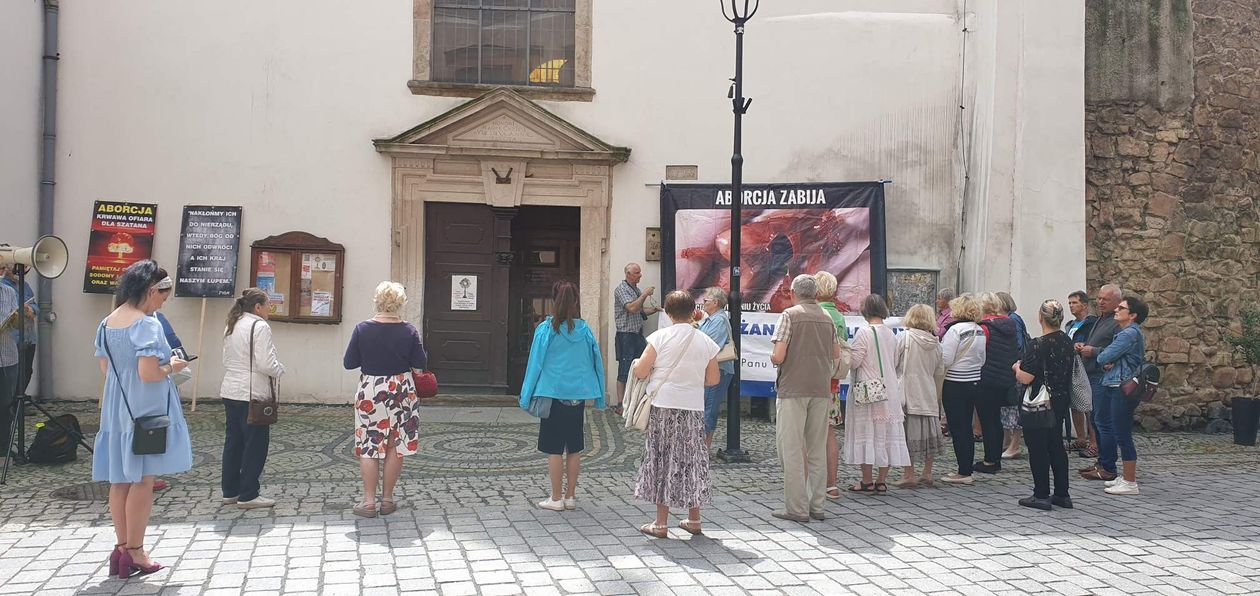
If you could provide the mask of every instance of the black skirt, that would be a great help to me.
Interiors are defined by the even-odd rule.
[[[586,401],[576,401],[576,405],[566,405],[562,400],[553,400],[549,417],[541,419],[538,440],[538,450],[549,455],[558,455],[578,453],[584,449],[584,413],[586,406]]]

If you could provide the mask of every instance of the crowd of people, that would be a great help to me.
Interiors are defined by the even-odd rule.
[[[1103,481],[1108,495],[1138,495],[1132,415],[1138,404],[1119,389],[1143,362],[1146,303],[1110,284],[1099,289],[1096,316],[1088,315],[1088,297],[1081,291],[1070,294],[1071,321],[1058,300],[1045,300],[1038,309],[1039,337],[1031,339],[1009,293],[940,294],[937,306],[913,305],[895,330],[887,324],[889,305],[882,295],[868,295],[860,304],[865,324],[853,336],[835,304],[836,278],[824,271],[791,280],[792,303],[776,324],[770,361],[777,367],[776,441],[784,478],[784,506],[772,515],[799,523],[825,519],[824,503],[841,497],[839,462],[859,467],[860,478],[846,492],[887,495],[890,469],[902,468],[898,489],[934,488],[933,462],[949,437],[958,465],[940,483],[974,485],[976,474],[998,474],[1005,458],[1017,457],[1022,436],[1034,480],[1033,494],[1018,504],[1039,509],[1070,508],[1067,448],[1098,460],[1080,472],[1084,479]],[[648,302],[655,288],[638,289],[642,269],[632,262],[615,294],[618,391],[639,383],[652,400],[633,495],[656,506],[656,518],[638,529],[646,535],[667,538],[671,509],[688,512],[677,526],[690,534],[702,533],[700,511],[714,499],[709,450],[736,358],[721,356],[734,339],[723,289],[705,289],[698,304],[688,291],[671,291],[660,308]],[[94,345],[106,383],[93,463],[93,479],[110,482],[109,508],[118,542],[110,557],[110,575],[148,574],[163,568],[149,557],[143,545],[157,476],[190,470],[193,448],[173,378],[187,373],[183,352],[172,350],[175,333],[158,313],[175,283],[157,263],[147,259],[131,265],[117,281],[118,307],[99,324]],[[355,400],[354,455],[358,458],[365,491],[351,512],[366,517],[392,514],[399,506],[394,493],[405,457],[418,452],[419,416],[414,374],[428,365],[419,331],[399,315],[408,298],[402,285],[387,281],[375,288],[375,316],[355,326],[343,359],[344,368],[361,372]],[[540,418],[537,450],[546,455],[551,494],[537,506],[552,511],[575,510],[587,405],[605,409],[604,363],[595,334],[580,316],[578,287],[564,280],[553,286],[553,312],[535,328],[519,405]],[[226,413],[221,486],[223,504],[246,509],[273,507],[276,501],[262,495],[261,477],[269,448],[269,424],[253,420],[252,405],[273,397],[277,380],[286,372],[272,338],[266,292],[249,287],[236,299],[225,322],[221,395]],[[0,332],[0,354],[6,387],[19,381],[12,335]],[[1072,400],[1077,359],[1088,376],[1091,396],[1084,408]],[[670,322],[644,338],[643,322],[660,310]],[[17,291],[0,284],[0,307],[17,310]],[[1079,438],[1065,446],[1064,428]],[[975,442],[983,444],[983,456],[975,461]],[[843,425],[843,446],[835,433]]]

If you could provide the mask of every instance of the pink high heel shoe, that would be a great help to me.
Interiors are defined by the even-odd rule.
[[[120,556],[118,575],[119,579],[127,579],[132,576],[141,576],[155,573],[164,567],[159,563],[153,562],[147,567],[136,564],[130,552],[133,551],[142,550],[142,546],[136,547],[128,547],[124,553]]]
[[[125,548],[125,543],[115,544],[115,548],[111,552],[109,559],[109,576],[115,576],[119,575],[119,565],[121,557]]]

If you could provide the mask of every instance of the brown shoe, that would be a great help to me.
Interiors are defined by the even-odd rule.
[[[1084,473],[1091,471],[1098,467],[1097,464],[1092,464],[1090,465],[1079,469],[1078,472],[1083,474]]]
[[[1100,467],[1095,466],[1094,468],[1080,474],[1082,477],[1088,480],[1094,480],[1107,481],[1116,479],[1117,475],[1113,473],[1108,472]]]

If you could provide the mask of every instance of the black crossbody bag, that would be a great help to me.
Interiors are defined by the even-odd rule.
[[[135,455],[158,455],[166,453],[168,430],[171,424],[169,415],[170,409],[170,398],[169,391],[166,397],[167,405],[166,414],[139,417],[135,417],[130,407],[120,376],[114,363],[105,332],[105,326],[103,322],[99,332],[109,361],[118,383],[119,390],[129,415],[133,421],[134,429],[132,445],[132,450]]]

